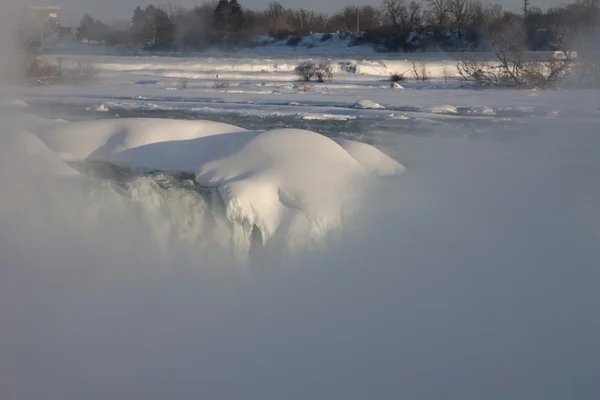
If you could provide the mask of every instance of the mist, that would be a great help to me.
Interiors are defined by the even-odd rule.
[[[190,226],[180,221],[181,213],[152,213],[111,185],[81,176],[67,177],[51,173],[52,157],[29,136],[21,115],[3,109],[0,138],[0,397],[4,400],[60,399],[64,400],[233,399],[508,399],[585,399],[599,397],[600,321],[598,314],[600,271],[600,185],[598,119],[590,117],[562,120],[537,119],[508,128],[501,126],[482,137],[432,135],[399,136],[384,149],[397,159],[406,160],[408,171],[398,179],[373,185],[367,191],[360,215],[342,231],[334,232],[319,247],[296,253],[274,245],[242,262],[222,244],[219,231],[202,233],[193,242],[176,235]],[[1,47],[5,55],[13,48],[6,42]]]

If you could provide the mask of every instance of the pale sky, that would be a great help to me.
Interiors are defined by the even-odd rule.
[[[201,4],[204,0],[158,0],[154,1],[148,0],[42,0],[38,2],[31,0],[38,4],[59,4],[63,9],[61,21],[63,25],[77,24],[82,16],[86,12],[96,19],[112,20],[117,19],[122,20],[130,18],[133,10],[136,6],[144,6],[148,4],[161,5],[171,3],[191,7]],[[285,8],[303,8],[323,12],[332,13],[348,5],[372,5],[377,6],[382,2],[378,0],[331,0],[327,1],[317,0],[281,0],[279,1]],[[264,9],[273,0],[238,0],[243,7],[253,9]],[[568,0],[530,0],[530,5],[545,9],[551,6],[572,2]],[[505,9],[516,11],[522,7],[522,0],[486,0],[490,3],[498,3],[503,5]]]

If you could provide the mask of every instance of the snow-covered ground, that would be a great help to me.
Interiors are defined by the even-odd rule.
[[[2,98],[0,153],[0,391],[15,399],[226,399],[555,399],[599,397],[600,321],[597,310],[600,275],[600,157],[600,91],[466,90],[440,72],[452,59],[423,57],[434,77],[426,82],[405,81],[392,89],[388,74],[409,68],[410,61],[282,55],[271,58],[185,58],[64,55],[64,62],[92,62],[99,70],[98,81],[87,86],[7,87]],[[306,92],[295,84],[294,66],[308,60],[334,64],[333,82],[313,83]],[[214,88],[217,79],[230,82],[227,88]]]
[[[484,91],[461,88],[454,78],[456,62],[451,56],[427,61],[428,54],[419,54],[416,58],[423,59],[432,79],[425,82],[415,82],[410,72],[412,60],[364,60],[359,58],[335,59],[325,57],[253,58],[213,58],[86,56],[51,56],[63,59],[65,63],[92,63],[99,72],[99,83],[83,87],[60,86],[43,88],[17,89],[14,93],[15,99],[35,105],[59,104],[76,106],[89,111],[108,112],[112,115],[122,110],[179,111],[201,114],[210,113],[307,118],[329,118],[333,119],[421,117],[444,120],[443,115],[470,117],[502,118],[555,115],[559,113],[576,116],[582,114],[596,115],[598,95],[596,91],[579,91],[545,92],[533,90],[513,91]],[[322,83],[312,82],[307,91],[297,85],[296,67],[303,62],[328,63],[333,66],[334,80]],[[388,78],[394,73],[404,73],[407,80],[393,86]],[[372,101],[382,106],[357,109],[354,105],[361,100]],[[219,89],[214,87],[217,81],[225,81],[228,87]]]

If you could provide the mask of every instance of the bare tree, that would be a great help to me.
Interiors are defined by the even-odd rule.
[[[431,19],[430,24],[433,25],[438,32],[442,30],[448,26],[448,18],[449,4],[449,0],[428,0],[429,12]]]
[[[452,23],[457,31],[459,40],[462,40],[462,36],[464,27],[468,25],[473,18],[473,10],[472,3],[468,0],[449,0],[449,5],[448,12],[452,19]]]
[[[334,31],[347,32],[355,32],[358,28],[359,9],[355,6],[350,5],[344,7],[341,11],[334,15],[330,20],[330,25]]]
[[[528,58],[524,46],[525,40],[520,24],[509,23],[492,32],[492,41],[497,62],[479,61],[475,59],[465,59],[456,64],[459,75],[459,80],[463,85],[480,86],[503,86],[519,88],[537,87],[543,89],[556,89],[570,76],[574,73],[576,54],[569,49],[569,35],[568,31],[554,33],[557,40],[556,47],[559,52],[560,56],[546,56],[542,58]]]
[[[379,10],[372,6],[367,5],[359,7],[359,11],[360,31],[367,31],[375,29],[379,27],[381,23],[381,14]]]
[[[421,61],[421,62],[415,60],[411,60],[411,66],[410,71],[417,82],[418,81],[425,81],[429,79],[430,78],[430,74],[428,70],[427,69],[425,62]]]
[[[398,32],[400,36],[406,39],[411,33],[416,31],[422,26],[423,20],[423,13],[421,4],[414,1],[408,4],[407,4],[405,0],[384,0],[382,4],[382,10],[386,24]],[[404,42],[405,52],[407,49],[407,41]]]

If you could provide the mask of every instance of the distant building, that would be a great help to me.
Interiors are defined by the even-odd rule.
[[[60,34],[60,21],[61,7],[53,5],[32,5],[28,7],[28,12],[30,16],[46,34]]]

